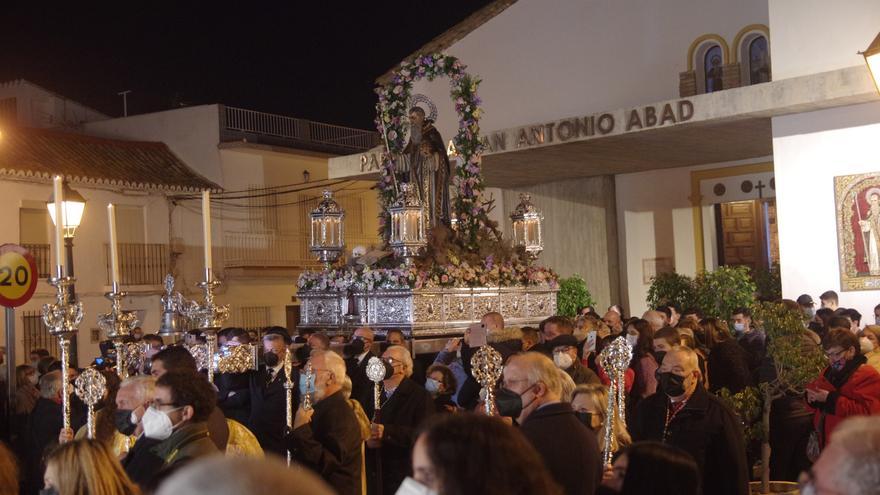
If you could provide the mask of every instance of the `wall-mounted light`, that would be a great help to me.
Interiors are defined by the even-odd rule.
[[[858,53],[864,56],[865,60],[874,83],[880,93],[880,34],[878,34],[866,50]]]

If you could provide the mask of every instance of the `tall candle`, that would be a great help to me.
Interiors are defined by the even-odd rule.
[[[210,190],[204,190],[202,194],[203,235],[204,237],[204,261],[206,273],[212,269],[212,257],[211,234],[211,221],[210,198]]]
[[[64,222],[62,210],[63,195],[62,188],[62,180],[61,176],[55,176],[53,183],[53,191],[55,218],[55,261],[56,269],[61,268],[63,273],[63,258],[62,254],[63,246],[63,234]]]
[[[110,245],[111,282],[114,290],[117,289],[119,281],[118,248],[117,243],[115,206],[111,203],[107,207],[109,229]]]

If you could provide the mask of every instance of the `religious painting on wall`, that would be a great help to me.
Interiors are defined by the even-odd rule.
[[[880,289],[880,173],[872,173],[834,177],[841,285],[841,291],[872,290]]]

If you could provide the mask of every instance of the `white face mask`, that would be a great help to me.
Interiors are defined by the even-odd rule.
[[[433,395],[438,395],[439,391],[440,382],[434,379],[429,377],[430,378],[426,378],[425,387],[426,390]]]
[[[410,477],[406,477],[394,495],[437,495],[436,491],[429,488],[421,483]]]
[[[859,340],[860,343],[861,353],[864,354],[868,353],[874,350],[874,345],[869,339],[865,337],[861,337]]]
[[[174,427],[167,413],[182,409],[179,407],[166,412],[159,411],[153,407],[149,407],[144,414],[142,418],[142,424],[145,436],[152,439],[159,440],[165,440],[170,437],[173,432]]]
[[[631,347],[635,347],[638,341],[639,336],[637,335],[632,334],[628,334],[626,336],[626,340],[627,342]]]
[[[736,323],[735,321],[734,325],[734,329],[738,332],[743,332],[745,329],[745,324],[743,323]]]
[[[572,357],[566,352],[555,352],[553,356],[555,365],[564,370],[569,368],[573,365],[574,361]]]

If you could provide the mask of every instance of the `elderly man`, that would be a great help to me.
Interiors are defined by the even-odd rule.
[[[853,495],[876,494],[880,488],[880,418],[864,416],[847,419],[833,434],[830,441],[810,470],[801,476],[801,493],[844,495]]]
[[[620,313],[615,309],[609,309],[602,318],[602,320],[611,330],[613,334],[618,334],[622,332],[622,318]]]
[[[164,464],[164,460],[153,452],[153,448],[162,441],[148,438],[143,433],[143,425],[142,421],[144,414],[154,399],[156,378],[149,376],[135,376],[123,381],[116,396],[117,411],[115,419],[117,430],[124,435],[136,436],[137,440],[122,460],[122,465],[131,480],[143,488],[147,487],[150,481],[160,470]]]
[[[596,436],[579,421],[569,403],[562,402],[562,385],[561,376],[553,362],[542,354],[530,352],[512,357],[503,370],[503,388],[498,395],[499,413],[503,416],[514,417],[521,426],[521,430],[537,450],[551,474],[568,495],[593,495],[600,479],[601,464]]]
[[[587,384],[589,383],[600,384],[601,382],[596,373],[583,365],[578,357],[577,347],[578,343],[577,339],[572,335],[560,335],[546,344],[548,348],[552,349],[553,360],[555,365],[560,369],[565,371],[572,379],[575,385]]]
[[[411,452],[417,436],[417,429],[422,422],[434,412],[434,405],[431,395],[411,379],[413,364],[411,356],[406,348],[399,346],[391,346],[384,352],[382,357],[392,371],[383,382],[382,402],[371,426],[372,437],[367,441],[368,453],[368,461],[367,466],[370,482],[376,489],[371,493],[382,494],[394,494],[405,477],[411,474]],[[382,460],[377,464],[377,455]],[[381,474],[376,468],[381,465]]]
[[[662,311],[650,310],[644,313],[643,317],[650,325],[653,331],[655,332],[668,324],[666,315]]]
[[[352,383],[351,398],[359,402],[368,417],[372,416],[374,406],[373,391],[374,384],[366,375],[366,367],[370,358],[376,355],[371,351],[375,338],[375,332],[370,327],[361,327],[354,330],[352,341],[345,346],[346,362],[346,372]]]
[[[310,360],[313,373],[312,393],[313,407],[307,410],[300,406],[296,413],[293,430],[288,439],[288,445],[297,463],[308,467],[324,478],[339,494],[361,495],[362,441],[358,422],[342,391],[345,380],[345,364],[342,358],[333,351],[313,351]]]
[[[679,447],[691,454],[699,466],[703,483],[703,493],[707,495],[744,495],[748,493],[748,473],[743,433],[738,418],[717,398],[702,387],[697,354],[692,350],[684,346],[667,351],[657,372],[658,392],[644,399],[638,404],[634,422],[630,425],[633,438],[638,441],[649,440],[658,441]]]

